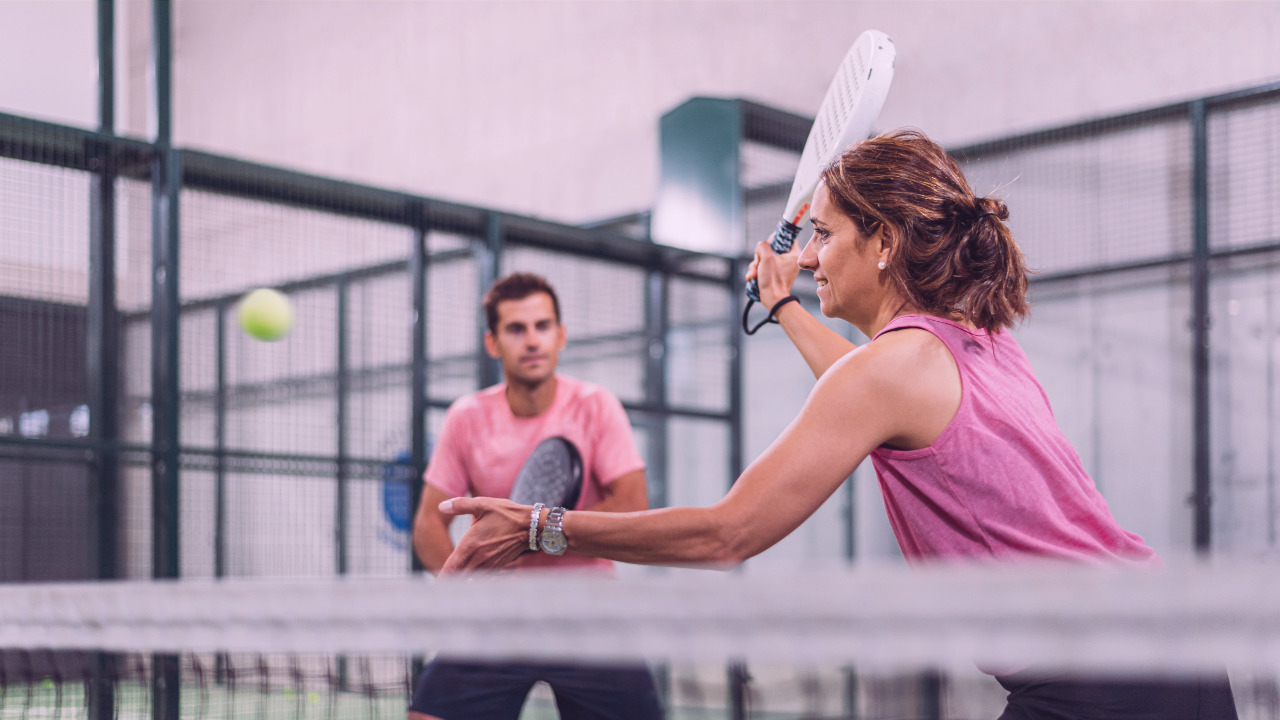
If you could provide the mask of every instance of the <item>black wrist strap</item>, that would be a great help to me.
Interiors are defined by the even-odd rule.
[[[778,324],[776,317],[778,310],[789,302],[800,302],[799,298],[793,295],[788,295],[777,302],[771,309],[767,317],[763,320],[753,326],[749,326],[748,321],[749,314],[754,301],[749,300],[744,310],[743,319],[743,328],[745,333],[749,335],[753,335],[766,324],[772,323]]]

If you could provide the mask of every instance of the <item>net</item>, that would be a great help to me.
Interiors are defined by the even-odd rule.
[[[1004,691],[978,668],[1032,667],[1110,677],[1176,677],[1229,671],[1242,717],[1280,717],[1275,689],[1280,670],[1280,574],[1273,563],[1177,564],[1158,572],[1062,566],[936,567],[911,571],[899,566],[731,572],[639,571],[615,580],[565,574],[485,576],[444,582],[424,577],[273,581],[245,580],[15,585],[0,587],[0,717],[403,718],[417,667],[434,656],[592,664],[643,661],[653,669],[669,717],[994,718],[1003,709]],[[522,717],[556,717],[550,693],[543,687],[533,692]]]

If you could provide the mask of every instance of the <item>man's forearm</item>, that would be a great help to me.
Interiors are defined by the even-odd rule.
[[[416,528],[413,536],[415,552],[425,568],[433,574],[437,574],[443,566],[454,549],[452,539],[446,527],[436,528],[423,527]]]
[[[598,512],[628,512],[641,511],[649,509],[648,493],[644,470],[637,470],[618,477],[603,487],[604,496],[602,500],[587,509]]]
[[[647,500],[642,503],[630,498],[625,498],[614,496],[605,499],[589,508],[592,512],[627,512],[640,511],[650,509]]]

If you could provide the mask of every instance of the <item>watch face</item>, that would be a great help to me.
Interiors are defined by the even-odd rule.
[[[549,529],[544,529],[541,540],[541,546],[543,550],[549,554],[555,555],[559,555],[565,552],[567,545],[563,534]]]

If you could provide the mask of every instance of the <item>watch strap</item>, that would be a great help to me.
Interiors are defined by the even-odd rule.
[[[548,525],[554,527],[556,532],[563,534],[563,516],[567,510],[563,507],[554,507],[549,512],[547,522]]]

